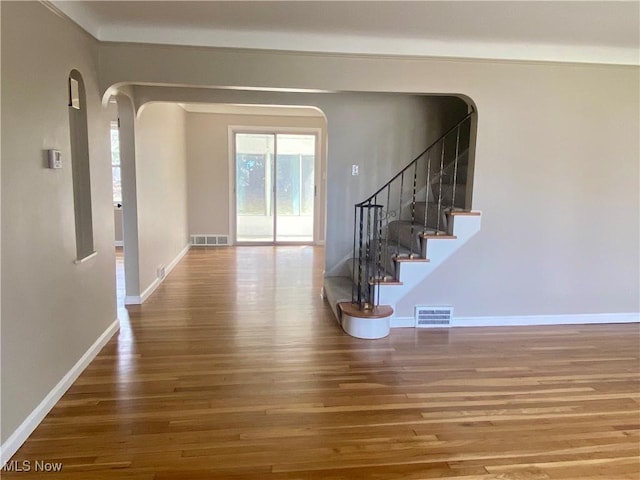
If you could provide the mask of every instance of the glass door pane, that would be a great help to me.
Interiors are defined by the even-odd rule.
[[[236,242],[256,242],[261,243],[274,241],[274,221],[273,184],[275,146],[275,134],[241,133],[235,134],[236,179]]]
[[[314,226],[315,168],[315,135],[285,134],[277,134],[276,155],[276,209],[277,213],[275,221],[277,242],[312,242]]]

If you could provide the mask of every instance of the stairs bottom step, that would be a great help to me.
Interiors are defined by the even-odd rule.
[[[369,310],[360,310],[350,302],[342,302],[337,306],[341,312],[341,324],[344,331],[351,336],[364,339],[378,339],[388,336],[390,331],[390,320],[394,310],[389,306],[385,305],[381,305]]]

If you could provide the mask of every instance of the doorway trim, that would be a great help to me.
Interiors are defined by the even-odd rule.
[[[309,242],[279,242],[275,241],[262,243],[258,242],[246,244],[248,245],[319,245],[325,242],[320,240],[322,230],[324,226],[324,220],[321,216],[321,205],[323,211],[326,210],[326,202],[324,196],[325,187],[321,184],[326,178],[325,170],[326,162],[324,156],[323,129],[314,127],[284,127],[262,126],[228,125],[228,148],[229,156],[228,160],[229,176],[229,236],[230,244],[237,245],[236,214],[236,174],[235,135],[245,133],[274,134],[303,134],[315,136],[314,184],[315,189],[313,215],[313,240]]]

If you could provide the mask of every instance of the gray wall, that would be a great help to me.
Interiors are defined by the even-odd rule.
[[[2,425],[1,440],[5,441],[116,318],[112,201],[109,141],[109,116],[100,103],[95,60],[96,42],[75,26],[53,14],[39,3],[1,2],[2,86],[2,245],[1,406]],[[70,148],[67,78],[73,68],[81,71],[86,86],[94,242],[97,256],[83,264],[74,265],[76,254]],[[58,171],[45,168],[43,151],[50,148],[61,149],[64,167]]]

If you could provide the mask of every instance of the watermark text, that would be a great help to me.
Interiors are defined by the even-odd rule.
[[[40,460],[14,460],[8,462],[2,467],[1,472],[11,472],[15,473],[28,472],[60,472],[63,467],[63,462],[55,462]]]

